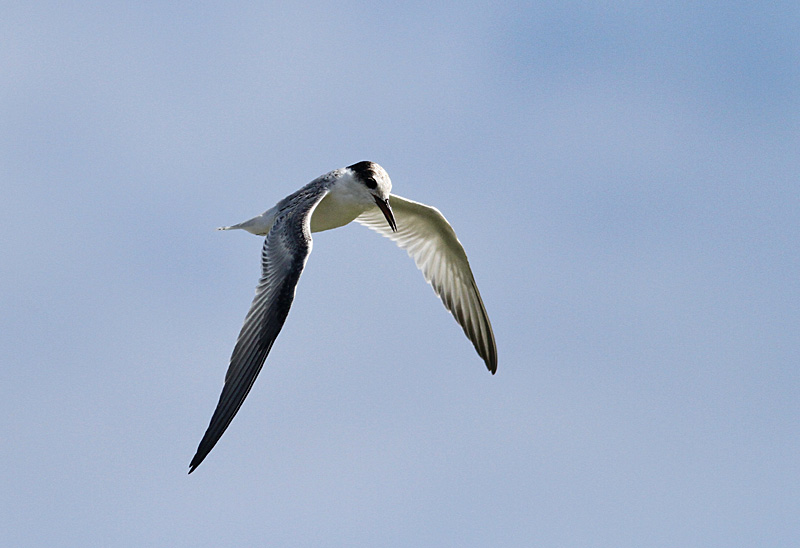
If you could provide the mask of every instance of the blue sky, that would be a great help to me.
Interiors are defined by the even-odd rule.
[[[271,4],[41,3],[0,7],[0,214],[4,220],[0,267],[0,466],[0,544],[7,546],[696,546],[788,546],[800,536],[800,371],[800,254],[800,12],[795,3],[407,3],[395,6],[359,2]],[[249,398],[217,447],[191,477],[185,472],[218,398],[228,359],[259,275],[260,238],[213,229],[251,217],[323,172],[368,158],[389,171],[397,194],[439,207],[465,246],[496,333],[499,373],[492,377],[404,253],[359,225],[318,234],[293,309]]]

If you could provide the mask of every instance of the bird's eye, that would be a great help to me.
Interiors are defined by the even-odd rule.
[[[370,189],[374,189],[377,187],[377,183],[374,178],[370,177],[366,177],[364,181],[366,186]]]

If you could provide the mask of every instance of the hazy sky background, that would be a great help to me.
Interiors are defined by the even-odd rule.
[[[796,545],[800,532],[800,11],[797,2],[532,3],[460,2],[336,3],[4,2],[0,8],[0,415],[0,546],[239,546],[712,547]],[[496,333],[500,367],[493,378],[403,251],[359,225],[318,234],[289,319],[246,403],[208,459],[189,477],[188,465],[218,399],[227,363],[259,275],[260,238],[213,228],[251,218],[323,172],[368,158],[388,170],[396,193],[440,208],[465,246]]]

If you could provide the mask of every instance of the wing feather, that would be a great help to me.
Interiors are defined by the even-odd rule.
[[[273,225],[266,237],[262,249],[262,275],[256,288],[256,292],[233,351],[220,397],[207,429],[190,464],[190,473],[201,463],[221,437],[238,411],[253,385],[285,321],[294,298],[297,284],[312,248],[310,217],[317,205],[328,192],[327,188],[319,186],[315,188],[310,186],[295,194],[277,215]]]
[[[393,233],[379,209],[373,208],[355,218],[357,222],[391,239],[401,248],[407,251],[437,295],[459,324],[490,371],[495,374],[497,366],[497,353],[495,340],[490,321],[476,284],[465,252],[451,226],[437,209],[396,195],[391,195],[390,200],[397,224],[397,231]]]

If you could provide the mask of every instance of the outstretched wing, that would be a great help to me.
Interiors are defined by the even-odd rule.
[[[451,226],[436,208],[391,194],[390,203],[397,223],[397,232],[392,231],[378,208],[372,208],[358,217],[356,221],[393,240],[412,257],[425,278],[460,325],[493,375],[497,367],[497,352],[493,331],[464,250]]]
[[[296,287],[312,247],[310,228],[310,218],[316,206],[328,192],[326,188],[318,187],[313,190],[297,193],[291,203],[279,212],[271,229],[267,235],[262,250],[262,275],[257,286],[255,295],[233,351],[220,398],[209,425],[190,464],[190,473],[201,463],[218,441],[242,405],[264,363],[267,356],[285,321],[294,298]]]

